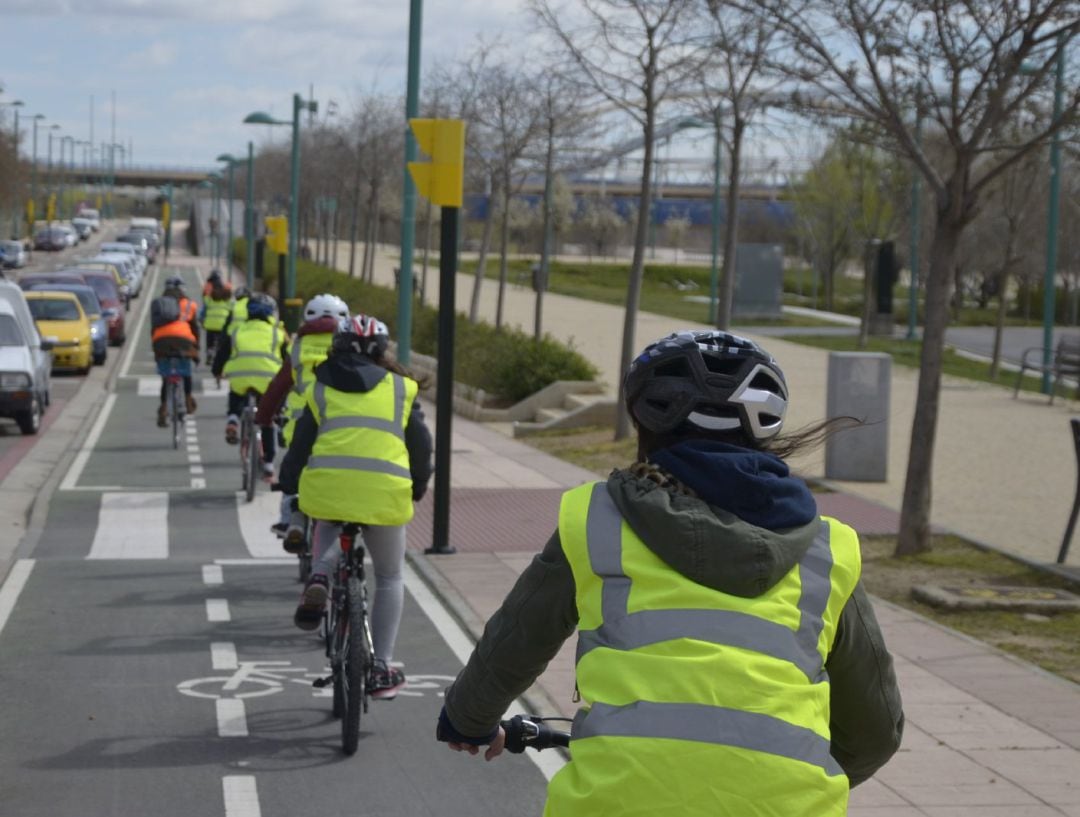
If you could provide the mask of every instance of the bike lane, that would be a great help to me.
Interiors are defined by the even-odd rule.
[[[339,722],[331,716],[329,690],[314,689],[310,681],[326,673],[321,640],[292,626],[291,616],[299,594],[295,560],[286,556],[266,529],[276,515],[278,497],[263,488],[251,505],[238,500],[239,472],[236,449],[218,442],[225,403],[219,396],[201,399],[196,425],[207,487],[193,488],[176,477],[175,456],[167,433],[153,424],[152,401],[130,385],[150,363],[148,343],[137,347],[80,469],[51,499],[45,526],[23,544],[17,569],[0,592],[0,693],[9,704],[0,711],[0,792],[6,813],[28,817],[63,814],[128,815],[135,814],[257,817],[329,809],[393,815],[540,814],[547,780],[532,762],[508,756],[492,766],[452,753],[432,739],[443,688],[458,671],[468,642],[415,576],[410,577],[396,658],[404,662],[411,685],[393,702],[373,701],[363,721],[360,749],[351,759],[341,753]]]

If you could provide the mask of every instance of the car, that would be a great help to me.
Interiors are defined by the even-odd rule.
[[[103,270],[75,268],[69,271],[79,274],[95,291],[103,309],[102,313],[108,326],[109,341],[111,345],[118,346],[123,344],[126,338],[125,305],[125,300],[116,284],[113,274]]]
[[[91,220],[77,216],[71,219],[72,226],[76,231],[80,240],[87,240],[92,235],[93,229]]]
[[[0,280],[0,416],[14,419],[23,434],[32,435],[38,432],[42,417],[50,401],[52,356],[50,344],[42,339],[33,320],[24,293],[11,282]]]
[[[152,243],[150,233],[141,231],[134,231],[119,235],[112,244],[125,243],[134,247],[138,255],[144,260],[146,265],[150,264],[153,260],[153,256],[156,251],[156,243]]]
[[[18,269],[24,267],[27,262],[27,254],[24,246],[22,242],[15,240],[0,241],[0,265],[6,268]]]
[[[70,292],[32,290],[24,293],[38,329],[43,339],[52,344],[54,366],[74,369],[83,374],[88,373],[93,363],[93,357],[90,322],[76,295]]]
[[[136,266],[140,277],[145,274],[149,262],[145,250],[145,246],[142,242],[138,244],[118,239],[110,242],[104,242],[99,246],[98,255],[103,256],[107,254],[121,254],[127,256]]]
[[[93,288],[87,284],[63,281],[51,283],[35,283],[27,291],[64,291],[74,293],[79,301],[90,322],[93,361],[94,365],[103,365],[107,358],[108,336],[108,325],[103,313],[103,308]]]
[[[80,239],[76,230],[70,225],[58,224],[60,225],[53,225],[52,229],[59,231],[63,236],[67,247],[71,247],[77,245]]]
[[[100,220],[100,212],[96,209],[83,207],[78,210],[77,217],[86,219],[90,222],[92,230],[96,232],[96,231],[100,230],[101,225]]]
[[[68,235],[63,231],[59,229],[50,227],[46,227],[39,230],[35,233],[33,247],[36,250],[50,251],[59,251],[65,249],[69,246],[68,239]]]
[[[139,264],[131,254],[124,253],[102,252],[88,260],[92,262],[104,262],[111,263],[116,269],[115,279],[127,309],[129,300],[141,286],[142,279]]]
[[[154,233],[159,239],[163,238],[164,232],[162,226],[157,218],[149,217],[132,217],[129,223],[129,230],[146,229]]]

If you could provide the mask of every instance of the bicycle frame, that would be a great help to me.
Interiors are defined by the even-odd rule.
[[[178,450],[180,442],[180,431],[185,415],[185,404],[183,396],[183,376],[179,370],[180,359],[175,357],[167,359],[171,371],[165,376],[166,394],[166,407],[170,416],[173,448]]]
[[[254,392],[249,391],[246,397],[246,403],[240,419],[240,454],[242,474],[242,485],[248,503],[253,500],[262,458],[261,431],[254,421],[256,410],[257,400]]]

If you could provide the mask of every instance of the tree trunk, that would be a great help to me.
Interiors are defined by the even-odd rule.
[[[501,329],[502,325],[504,299],[508,270],[508,258],[510,223],[510,190],[509,179],[504,179],[502,202],[503,211],[501,215],[500,236],[500,255],[499,278],[495,324],[496,330]]]
[[[647,241],[651,207],[651,175],[654,153],[655,105],[650,102],[647,106],[644,127],[644,151],[635,237],[624,318],[623,335],[619,368],[620,378],[616,419],[615,440],[621,440],[629,436],[631,429],[630,416],[626,410],[621,374],[627,370],[636,352],[635,339],[636,320],[639,306],[644,264],[644,254]],[[647,98],[651,100],[651,79]]]
[[[542,336],[543,299],[550,267],[552,217],[551,206],[554,158],[554,120],[548,119],[547,146],[545,157],[545,183],[543,201],[543,211],[540,268],[539,279],[536,283],[536,289],[534,307],[534,337],[538,342]]]
[[[738,207],[740,184],[741,145],[746,122],[736,115],[733,124],[732,146],[730,160],[729,181],[726,205],[727,211],[720,285],[718,297],[716,327],[726,331],[731,324],[735,285],[738,226]]]
[[[369,283],[374,283],[374,276],[375,256],[379,242],[381,210],[381,187],[378,183],[373,188],[373,195],[371,225],[372,236],[371,240],[372,250],[368,257],[368,267],[366,279]]]
[[[897,545],[895,556],[911,555],[927,551],[931,548],[930,529],[933,455],[940,400],[940,386],[946,326],[949,318],[950,290],[962,224],[960,219],[947,204],[939,203],[926,283],[925,315],[916,404],[913,422]]]
[[[488,200],[488,210],[485,219],[476,270],[474,278],[474,284],[471,298],[469,319],[471,323],[476,323],[478,318],[480,290],[486,270],[487,255],[489,249],[494,217],[494,202],[497,191],[493,189]]]

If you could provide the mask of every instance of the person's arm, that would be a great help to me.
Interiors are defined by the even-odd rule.
[[[573,634],[578,622],[573,575],[556,530],[543,549],[522,573],[496,613],[491,617],[467,664],[445,693],[445,721],[452,731],[443,735],[453,743],[484,741],[494,738],[501,718],[512,701],[523,693],[545,669],[567,638]]]
[[[891,758],[900,747],[904,723],[901,699],[891,657],[885,646],[883,637],[869,600],[860,581],[841,613],[833,646],[825,665],[829,676],[831,704],[831,752],[854,786],[868,779]]]
[[[283,492],[287,494],[297,494],[300,476],[308,460],[318,432],[318,427],[310,407],[305,407],[303,415],[299,419],[294,430],[292,440],[283,460],[279,472],[279,483]]]
[[[223,332],[219,337],[214,358],[211,369],[213,375],[219,379],[222,377],[223,370],[231,355],[231,336]]]
[[[415,400],[405,430],[405,442],[408,453],[413,486],[412,491],[413,501],[419,501],[425,495],[433,470],[432,455],[433,445],[430,431],[426,425],[420,402]]]
[[[291,364],[291,359],[286,355],[281,367],[272,380],[260,400],[258,406],[255,419],[255,424],[264,427],[272,424],[276,415],[286,400],[293,383]]]

